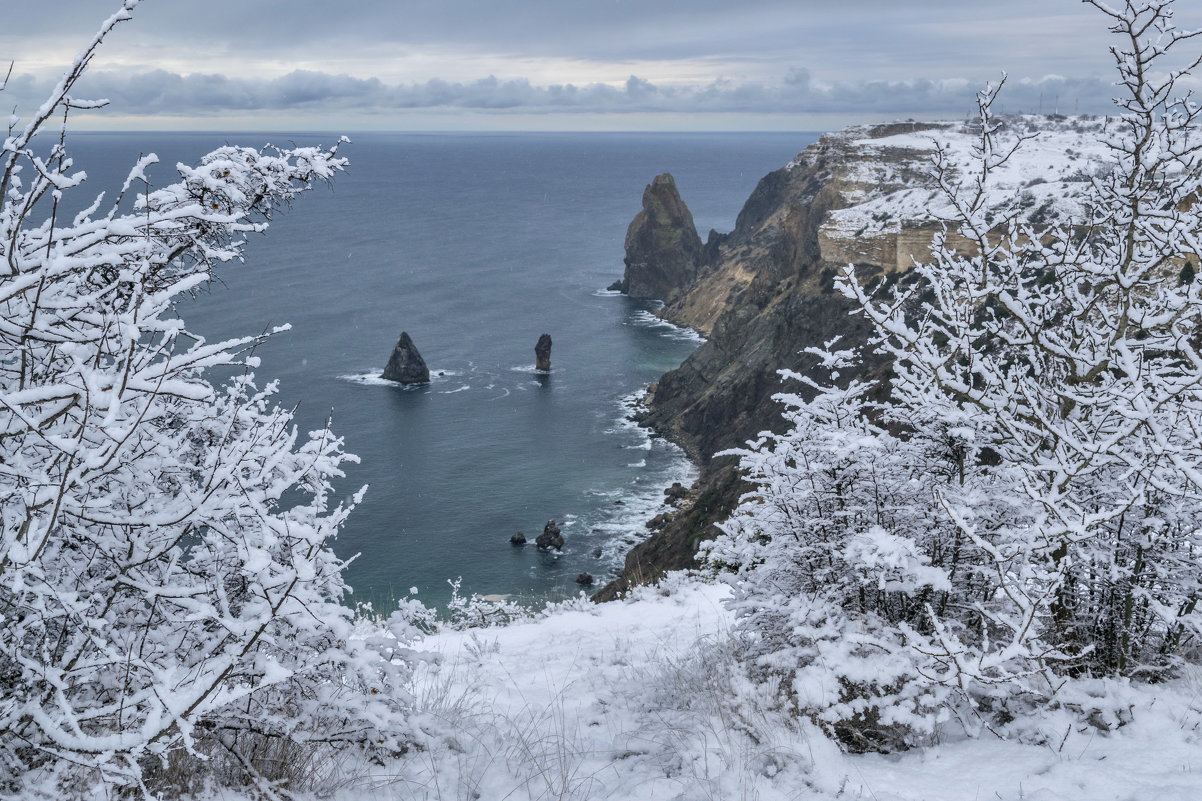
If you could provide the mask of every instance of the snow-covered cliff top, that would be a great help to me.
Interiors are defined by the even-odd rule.
[[[914,125],[911,132],[902,125],[850,128],[835,135],[848,151],[838,177],[843,186],[842,194],[849,207],[832,212],[822,229],[832,237],[877,236],[900,231],[905,222],[920,223],[951,215],[930,174],[936,148],[946,151],[952,164],[963,165],[967,181],[975,168],[973,150],[979,142],[979,129],[966,122]],[[989,206],[999,206],[1017,199],[1032,217],[1046,221],[1079,214],[1093,177],[1106,169],[1110,156],[1106,142],[1120,123],[1116,118],[1023,115],[1002,118],[1004,126],[997,139],[1000,147],[1012,146],[1022,137],[1029,137],[1006,163],[993,172],[987,185]]]

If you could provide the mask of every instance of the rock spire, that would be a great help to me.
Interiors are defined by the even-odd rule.
[[[704,247],[697,233],[691,213],[680,197],[672,176],[666,173],[656,176],[644,190],[641,210],[629,225],[625,241],[625,274],[618,287],[632,298],[659,299],[668,301],[691,284],[703,259]]]
[[[536,370],[547,372],[551,370],[551,363],[550,359],[552,344],[552,340],[549,334],[543,333],[538,340],[535,347],[536,363]]]

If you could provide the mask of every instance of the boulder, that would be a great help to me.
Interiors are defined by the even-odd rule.
[[[561,550],[565,542],[560,529],[555,520],[552,519],[547,522],[542,533],[536,539],[536,546],[541,550]]]
[[[594,579],[592,575],[586,572],[582,572],[576,577],[575,582],[581,585],[591,585],[594,583]]]
[[[673,505],[677,504],[682,500],[688,497],[689,493],[689,489],[685,487],[679,482],[674,482],[670,487],[664,490],[664,494],[666,497],[666,502]]]
[[[521,546],[527,544],[527,539],[524,533],[519,531],[510,537],[510,543],[515,546]]]
[[[629,225],[625,241],[625,271],[620,288],[633,298],[670,300],[687,288],[696,277],[704,255],[704,247],[697,233],[691,213],[681,199],[671,174],[665,173],[655,177],[644,191],[641,210]]]
[[[552,340],[549,334],[543,333],[538,340],[535,347],[536,363],[536,370],[547,372],[551,370],[551,363],[550,359],[552,344]]]
[[[383,378],[403,384],[411,384],[430,383],[430,371],[407,332],[402,332],[391,354],[383,373]]]
[[[654,517],[645,523],[645,527],[652,531],[656,531],[664,527],[674,519],[674,515],[669,512],[664,512]]]

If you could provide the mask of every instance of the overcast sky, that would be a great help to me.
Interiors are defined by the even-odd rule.
[[[103,46],[79,95],[110,98],[112,108],[77,119],[76,127],[187,129],[430,130],[822,130],[862,121],[962,117],[972,107],[972,93],[1005,70],[1011,76],[1002,103],[1006,111],[1106,112],[1115,90],[1103,16],[1076,0],[374,0],[143,0],[132,21],[119,26]],[[0,61],[15,64],[0,107],[28,114],[118,0],[1,0]],[[1179,2],[1180,27],[1202,27],[1202,3]]]

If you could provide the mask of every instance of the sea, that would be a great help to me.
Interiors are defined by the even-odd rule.
[[[647,385],[682,362],[701,341],[695,332],[666,324],[652,315],[657,303],[633,300],[605,288],[622,275],[624,236],[646,186],[657,173],[671,172],[703,238],[710,228],[728,232],[756,182],[818,138],[813,133],[366,133],[341,148],[352,164],[329,185],[320,184],[274,217],[266,234],[250,236],[244,262],[223,264],[210,287],[178,308],[191,329],[210,339],[257,333],[288,322],[292,327],[259,347],[258,382],[278,381],[278,404],[293,409],[301,432],[330,424],[359,459],[337,483],[343,496],[369,488],[332,547],[351,562],[345,574],[355,600],[386,612],[398,598],[413,597],[435,607],[446,603],[454,580],[462,592],[535,601],[573,596],[582,589],[575,579],[587,571],[599,586],[611,577],[661,505],[665,486],[691,480],[695,471],[678,448],[629,419]],[[147,172],[157,186],[176,180],[174,168],[226,143],[247,146],[332,144],[338,137],[314,133],[72,133],[68,147],[92,192],[118,190],[126,171],[141,153],[157,153],[161,162]],[[401,331],[408,332],[433,373],[431,384],[408,389],[379,377]],[[566,542],[561,552],[540,552],[532,543],[549,519],[559,522]],[[534,370],[534,345],[543,332],[553,337],[551,372]],[[509,538],[520,530],[531,544],[515,548]]]

